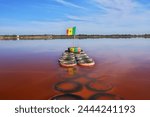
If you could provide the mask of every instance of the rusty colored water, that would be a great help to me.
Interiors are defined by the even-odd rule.
[[[150,99],[150,40],[142,39],[100,39],[94,40],[90,39],[88,40],[77,40],[75,43],[76,45],[81,47],[87,54],[95,60],[96,64],[94,67],[86,68],[77,66],[73,68],[64,68],[60,67],[58,63],[58,59],[66,48],[73,45],[71,40],[59,40],[23,41],[0,41],[0,99],[14,99],[12,100],[21,99],[51,99],[58,95],[66,94],[66,92],[62,90],[57,90],[55,86],[57,83],[64,82],[58,87],[65,90],[72,89],[76,90],[68,92],[67,93],[79,96],[85,99]],[[74,82],[74,85],[68,83],[70,82]],[[64,97],[65,99],[69,99],[68,97]],[[70,97],[70,99],[74,99],[74,97]],[[65,81],[67,82],[65,86]]]

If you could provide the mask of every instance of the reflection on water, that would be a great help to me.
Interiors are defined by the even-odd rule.
[[[150,47],[150,40],[142,39],[97,39],[93,40],[89,39],[87,40],[77,40],[76,45],[81,47],[86,53],[96,61],[96,66],[87,68],[77,66],[73,68],[64,68],[60,67],[58,63],[58,59],[66,48],[72,46],[73,44],[71,40],[43,40],[35,41],[37,40],[19,41],[0,41],[0,99],[150,99],[150,95],[149,91],[150,87],[150,53],[149,55]]]

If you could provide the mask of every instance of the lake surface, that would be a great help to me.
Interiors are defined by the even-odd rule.
[[[7,41],[0,41],[0,99],[39,99],[41,100],[54,99],[58,96],[65,95],[59,99],[63,99],[104,99],[150,99],[150,40],[146,39],[87,39],[83,40],[77,40],[73,42],[72,40],[29,40]],[[89,68],[77,66],[73,68],[64,68],[60,67],[58,63],[58,59],[67,48],[74,45],[79,46],[91,57],[95,60],[96,64],[94,67],[89,67]]]

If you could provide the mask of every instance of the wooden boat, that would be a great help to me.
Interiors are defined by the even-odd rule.
[[[82,66],[86,66],[86,67],[95,65],[95,64],[94,60],[87,55],[81,48],[75,47],[71,47],[69,48],[67,49],[69,50],[65,50],[65,51],[59,59],[59,61],[58,59],[60,65],[63,67],[73,67],[77,65]]]

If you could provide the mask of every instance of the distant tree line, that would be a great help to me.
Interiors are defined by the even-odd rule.
[[[81,39],[88,39],[88,38],[92,39],[107,38],[115,38],[113,39],[117,38],[115,39],[122,38],[150,38],[150,34],[143,34],[139,35],[133,34],[120,34],[104,35],[96,35],[94,34],[90,35],[84,34],[80,34],[75,36],[59,35],[47,34],[43,34],[45,35],[0,35],[0,40],[15,40],[19,38],[20,39],[24,40],[37,39],[42,39],[40,40],[45,39],[74,39],[72,38]]]

